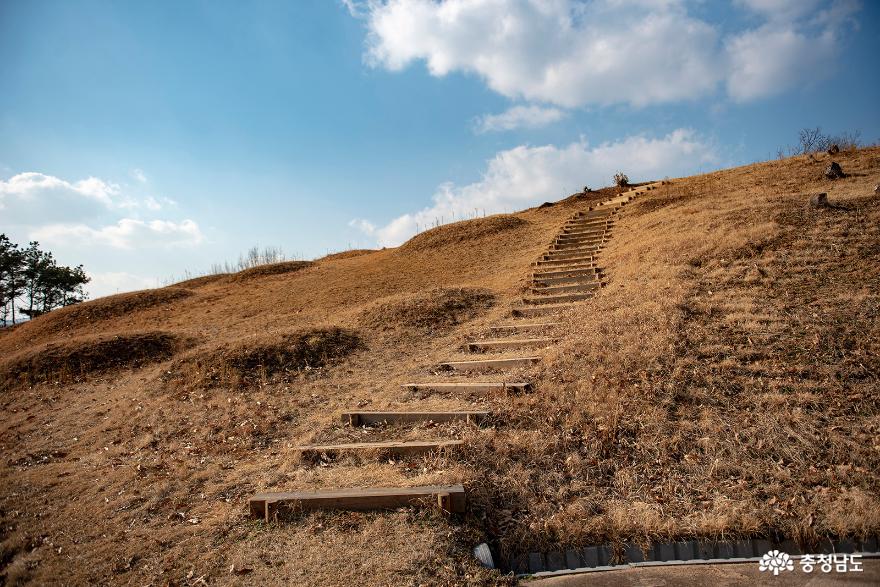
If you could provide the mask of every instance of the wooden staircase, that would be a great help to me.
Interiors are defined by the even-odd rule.
[[[567,220],[539,258],[533,262],[529,295],[510,311],[511,320],[488,327],[488,338],[469,341],[463,346],[464,352],[482,354],[481,358],[448,360],[437,365],[439,379],[444,372],[453,374],[440,381],[418,381],[401,386],[409,392],[443,392],[528,393],[533,385],[524,374],[543,359],[539,350],[552,346],[558,339],[554,334],[562,323],[557,319],[577,303],[594,297],[605,284],[603,270],[597,266],[597,257],[610,239],[620,210],[634,198],[656,187],[656,183],[631,189],[575,214]],[[429,505],[453,513],[463,513],[467,506],[465,490],[461,485],[411,487],[338,489],[257,494],[250,499],[251,517],[270,521],[287,514],[320,509],[387,509],[415,505]],[[397,441],[307,445],[294,447],[303,460],[326,462],[352,452],[368,458],[411,457],[441,452],[448,453],[466,448],[460,439],[425,441]],[[370,411],[348,410],[340,415],[343,426],[358,427],[411,425],[429,422],[480,425],[493,417],[489,411]],[[484,372],[486,377],[477,381],[455,381],[455,373]],[[528,349],[532,354],[515,354]]]

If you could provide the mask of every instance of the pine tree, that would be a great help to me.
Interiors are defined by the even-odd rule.
[[[0,309],[2,309],[2,325],[7,326],[7,317],[11,316],[12,325],[15,325],[15,301],[23,292],[23,278],[22,274],[23,252],[4,234],[0,234]]]

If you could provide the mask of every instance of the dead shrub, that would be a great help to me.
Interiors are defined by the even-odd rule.
[[[363,347],[362,339],[357,332],[336,327],[305,329],[280,335],[250,338],[237,343],[203,351],[181,359],[172,366],[173,381],[184,386],[206,387],[224,385],[235,387],[263,386],[271,379],[294,374],[301,371],[321,368]]]
[[[399,297],[390,301],[380,302],[362,313],[361,324],[383,330],[391,330],[399,328],[420,330],[430,332],[452,328],[456,325],[473,318],[494,305],[495,297],[491,291],[477,288],[436,288],[415,296]]]
[[[61,343],[51,343],[34,350],[25,351],[12,357],[0,366],[0,389],[9,389],[46,382],[67,382],[81,380],[89,375],[123,369],[131,369],[170,358],[178,351],[192,344],[193,340],[166,332],[157,331],[130,334],[90,336],[75,339]]]

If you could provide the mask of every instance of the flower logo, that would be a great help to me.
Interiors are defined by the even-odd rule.
[[[760,561],[759,568],[760,572],[771,571],[775,577],[782,571],[793,571],[793,563],[790,557],[787,553],[776,550],[772,550],[763,555]]]

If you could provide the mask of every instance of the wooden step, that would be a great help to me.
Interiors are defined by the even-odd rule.
[[[474,341],[467,344],[469,350],[476,351],[516,348],[540,348],[553,343],[557,339],[549,338],[534,338],[530,339],[496,339],[492,340]]]
[[[577,283],[590,283],[593,281],[597,281],[601,278],[599,273],[589,273],[580,275],[562,277],[546,278],[534,278],[533,283],[537,286],[550,286],[558,284]]]
[[[441,363],[440,367],[447,369],[458,370],[468,370],[499,369],[525,367],[530,366],[540,361],[540,357],[531,356],[529,357],[520,357],[491,359],[460,361],[452,361]]]
[[[602,218],[606,217],[611,213],[607,210],[602,210],[594,208],[588,211],[584,211],[577,214],[571,217],[570,221],[581,220],[587,220],[597,218]]]
[[[623,195],[607,201],[597,204],[600,206],[612,207],[625,205],[635,197],[632,195]]]
[[[601,268],[594,266],[580,266],[576,265],[571,268],[556,269],[551,271],[537,271],[533,272],[533,279],[537,281],[567,276],[596,275],[601,274],[603,270]]]
[[[616,216],[612,214],[609,214],[608,210],[600,210],[597,216],[591,217],[572,217],[565,221],[565,225],[574,225],[587,226],[608,224],[612,223],[616,220]]]
[[[564,232],[556,236],[554,240],[560,242],[585,240],[586,239],[606,236],[610,235],[611,230],[603,229],[598,230],[571,232],[568,233]]]
[[[532,289],[532,293],[538,295],[551,295],[559,293],[576,292],[590,292],[600,288],[605,284],[600,281],[594,281],[592,282],[545,287],[537,287]]]
[[[399,487],[334,489],[329,490],[259,493],[249,499],[250,513],[252,518],[264,520],[268,522],[283,514],[319,510],[386,510],[409,506],[418,506],[431,505],[452,513],[464,513],[466,509],[466,495],[462,484],[449,486],[424,486],[404,488]]]
[[[588,243],[573,243],[569,245],[561,244],[550,244],[545,255],[558,254],[566,254],[580,252],[591,252],[603,248],[607,241],[604,239]]]
[[[531,383],[525,382],[424,382],[420,383],[408,383],[401,386],[410,390],[462,390],[478,392],[499,391],[504,391],[525,392],[532,389]]]
[[[609,229],[601,228],[603,229],[585,231],[569,232],[563,232],[557,235],[553,240],[560,241],[573,241],[606,236],[610,236],[611,232]]]
[[[541,267],[546,267],[555,269],[560,268],[574,268],[595,267],[595,257],[592,255],[586,255],[581,257],[566,259],[540,259],[534,262],[532,266]]]
[[[488,418],[490,412],[482,411],[456,411],[434,412],[404,411],[399,412],[379,411],[351,411],[341,413],[341,420],[343,424],[356,427],[360,426],[382,424],[403,424],[423,422],[456,422],[460,421],[479,424]]]
[[[552,295],[545,295],[523,299],[524,304],[545,304],[569,302],[580,301],[592,298],[595,294],[592,292],[585,293],[576,293]]]
[[[614,222],[604,220],[598,223],[582,225],[573,225],[563,226],[560,234],[569,235],[580,233],[589,233],[613,230],[614,226]]]
[[[461,440],[447,440],[443,441],[401,441],[379,442],[351,443],[328,445],[308,445],[293,447],[295,451],[299,452],[304,459],[316,459],[324,455],[331,457],[337,456],[341,453],[357,451],[369,453],[375,453],[376,458],[384,458],[388,456],[414,456],[441,450],[452,450],[463,444]]]
[[[491,326],[490,329],[491,330],[501,333],[501,332],[514,333],[526,331],[541,330],[560,326],[563,323],[555,322],[545,322],[543,323],[508,324],[506,324]]]
[[[511,313],[515,317],[534,317],[556,314],[570,309],[574,306],[571,304],[548,305],[514,308]]]
[[[583,221],[572,221],[566,222],[563,226],[563,231],[571,232],[608,229],[613,228],[617,219],[613,217],[611,218],[606,218]]]
[[[568,251],[551,251],[544,254],[542,260],[546,261],[567,260],[584,258],[588,254],[594,254],[599,252],[602,247],[598,245],[597,246],[583,247],[579,249]]]
[[[592,237],[574,241],[553,241],[550,245],[549,250],[554,251],[566,251],[572,249],[577,249],[605,244],[608,240],[603,234],[596,237]]]

